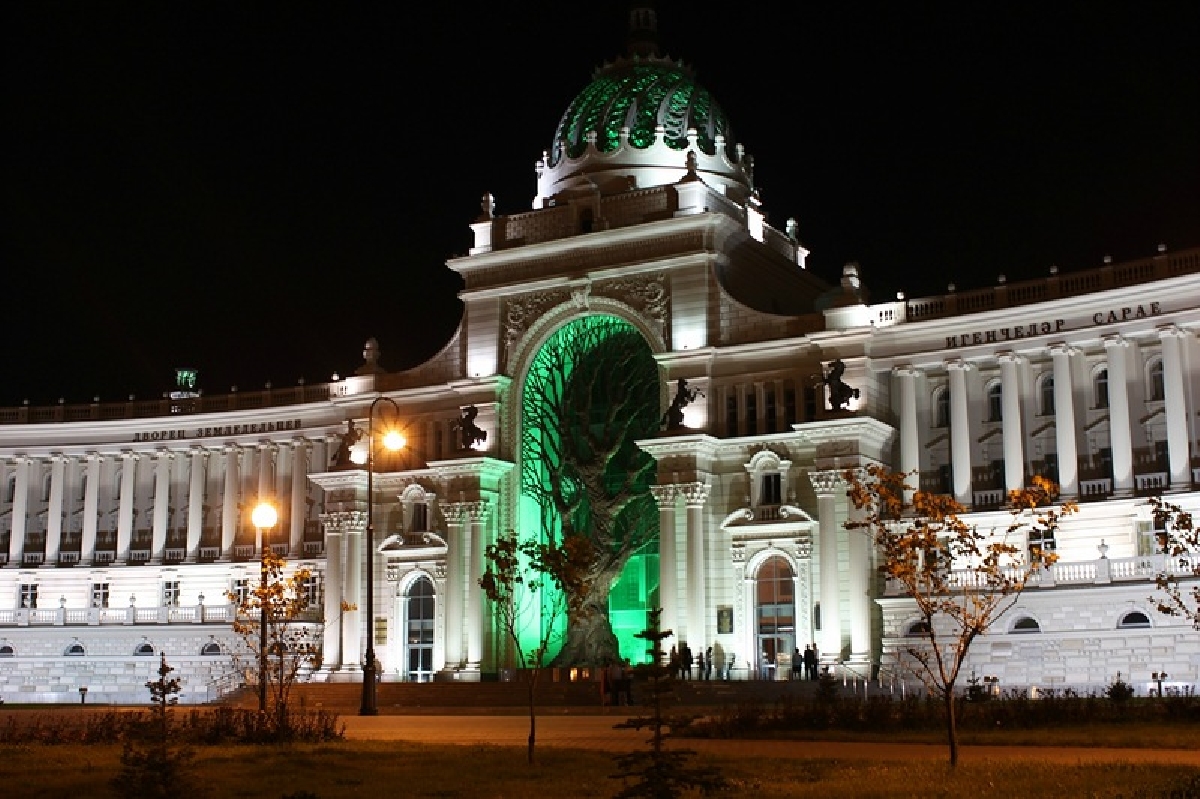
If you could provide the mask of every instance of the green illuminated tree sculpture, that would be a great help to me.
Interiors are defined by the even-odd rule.
[[[657,365],[641,335],[629,324],[611,316],[591,316],[574,321],[555,333],[543,346],[531,366],[523,392],[522,461],[522,494],[537,506],[542,539],[556,546],[574,534],[590,538],[597,558],[587,579],[588,591],[569,616],[564,644],[552,664],[558,666],[601,664],[621,657],[608,614],[609,591],[629,560],[657,535],[657,514],[649,489],[656,468],[652,458],[636,446],[635,441],[655,434],[660,416],[660,381]]]

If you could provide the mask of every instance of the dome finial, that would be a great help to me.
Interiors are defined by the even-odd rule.
[[[657,24],[656,13],[652,7],[635,7],[630,10],[627,46],[629,56],[643,58],[654,57],[658,55],[657,39]]]

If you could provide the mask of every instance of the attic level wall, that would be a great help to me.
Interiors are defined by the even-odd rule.
[[[472,299],[467,305],[464,315],[464,324],[466,329],[467,377],[481,377],[497,374],[500,367],[500,331],[501,327],[500,298],[499,297]]]

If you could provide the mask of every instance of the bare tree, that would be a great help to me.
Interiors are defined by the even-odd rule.
[[[561,666],[604,663],[619,658],[618,643],[608,618],[609,591],[632,555],[644,547],[657,533],[657,514],[649,489],[656,468],[653,459],[636,446],[635,441],[658,431],[660,384],[657,366],[644,340],[632,326],[613,317],[595,316],[582,318],[559,330],[538,352],[523,389],[522,492],[539,506],[543,539],[554,545],[578,534],[590,539],[596,555],[585,583],[588,593],[570,605],[565,643],[553,663]]]
[[[560,546],[529,540],[521,541],[511,530],[485,549],[486,569],[478,583],[495,608],[500,625],[511,640],[520,666],[530,670],[527,686],[530,727],[527,745],[528,763],[533,764],[536,739],[536,687],[549,650],[559,632],[558,620],[572,610],[582,612],[572,604],[581,601],[589,592],[586,584],[594,556],[590,541],[579,535],[569,536]],[[532,627],[540,630],[532,646],[525,645],[522,632]]]
[[[1058,497],[1057,485],[1043,478],[1034,476],[1032,487],[1009,493],[1011,521],[1004,529],[982,530],[960,518],[967,510],[949,496],[916,491],[910,504],[905,502],[905,475],[875,465],[862,470],[847,470],[848,495],[855,508],[865,512],[860,520],[847,522],[846,527],[871,536],[886,579],[913,599],[919,618],[908,633],[920,642],[904,645],[897,653],[899,665],[914,674],[945,706],[950,766],[957,766],[958,746],[954,689],[973,641],[1009,610],[1034,574],[1056,562],[1057,556],[1028,541],[1051,539],[1061,518],[1078,510],[1073,503],[1063,503],[1058,510],[1050,506]]]
[[[1159,547],[1165,557],[1163,567],[1156,577],[1157,595],[1151,599],[1161,613],[1187,619],[1196,629],[1200,629],[1200,581],[1190,582],[1186,588],[1181,586],[1180,577],[1200,577],[1200,530],[1196,526],[1192,513],[1159,497],[1151,497],[1150,501]]]

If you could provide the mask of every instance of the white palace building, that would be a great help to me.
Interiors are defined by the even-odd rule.
[[[308,585],[323,659],[306,680],[356,680],[371,634],[385,680],[488,679],[508,664],[504,642],[477,584],[485,543],[522,524],[523,393],[532,363],[556,331],[590,316],[612,317],[638,331],[662,374],[658,414],[667,410],[680,380],[701,393],[684,409],[684,425],[637,440],[656,462],[657,537],[612,586],[610,618],[626,658],[645,657],[632,634],[646,625],[646,608],[662,606],[664,625],[695,652],[710,647],[735,678],[772,675],[794,649],[816,644],[823,662],[845,674],[893,677],[892,655],[916,622],[912,601],[888,592],[867,538],[843,529],[849,513],[840,470],[873,462],[920,475],[921,489],[954,495],[983,527],[1006,524],[1002,498],[1036,474],[1052,475],[1081,507],[1046,545],[1060,556],[974,646],[968,669],[997,677],[1002,686],[1101,687],[1120,673],[1141,688],[1159,671],[1181,686],[1200,682],[1200,635],[1185,621],[1156,612],[1153,579],[1161,568],[1146,497],[1158,493],[1200,510],[1200,340],[1200,249],[1156,253],[1144,259],[939,296],[869,304],[855,264],[832,287],[808,271],[795,222],[771,226],[756,190],[752,163],[716,102],[685,69],[640,41],[628,56],[602,68],[569,107],[536,171],[536,196],[528,212],[499,216],[485,197],[469,254],[447,262],[464,280],[462,324],[437,356],[409,372],[386,372],[373,339],[353,375],[324,384],[216,395],[183,389],[150,401],[0,408],[0,697],[9,702],[79,702],[145,702],[160,652],[179,670],[185,702],[210,701],[237,684],[229,594],[252,589],[259,574],[251,508],[261,496],[274,499],[281,519],[264,541],[315,575]],[[372,402],[394,400],[410,440],[402,460],[376,462],[373,551],[365,547],[368,472],[362,467],[330,468],[349,422],[365,432]],[[844,367],[843,383],[856,391],[845,409],[831,410],[823,377]],[[464,449],[459,420],[472,407],[485,438]],[[367,560],[373,564],[373,618],[366,618]]]

